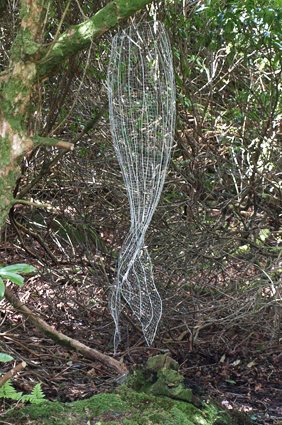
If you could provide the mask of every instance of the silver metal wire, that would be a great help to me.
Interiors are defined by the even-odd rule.
[[[124,298],[141,324],[144,335],[148,345],[152,344],[162,312],[162,302],[154,282],[151,260],[145,245],[145,234],[160,198],[170,158],[175,125],[175,86],[170,42],[162,24],[158,22],[133,24],[121,33],[116,35],[113,40],[108,72],[109,112],[112,137],[114,146],[121,169],[129,198],[131,218],[131,226],[120,253],[117,276],[111,291],[109,305],[116,327],[114,346],[115,352],[120,341],[119,320],[122,297]]]

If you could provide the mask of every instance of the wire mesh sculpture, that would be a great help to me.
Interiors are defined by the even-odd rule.
[[[164,28],[160,22],[152,22],[132,25],[121,33],[116,35],[113,40],[108,71],[109,113],[113,143],[122,172],[130,204],[131,226],[122,246],[119,259],[117,276],[111,291],[109,303],[110,310],[115,322],[116,329],[114,343],[115,353],[120,340],[119,320],[122,298],[126,301],[141,324],[144,336],[149,346],[152,344],[162,312],[162,302],[154,282],[151,260],[145,245],[145,234],[160,198],[171,153],[175,123],[175,86],[170,43]]]

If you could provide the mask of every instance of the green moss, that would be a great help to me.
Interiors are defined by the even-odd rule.
[[[136,370],[129,381],[131,386],[136,390],[152,394],[158,396],[166,396],[174,399],[183,400],[189,402],[193,402],[193,396],[191,390],[184,387],[184,377],[177,372],[178,366],[177,362],[165,355],[160,355],[149,359],[146,366],[142,371]],[[201,404],[196,402],[196,404]]]
[[[248,417],[242,415],[234,420],[228,413],[211,401],[206,403],[201,402],[199,407],[195,405],[194,400],[177,400],[174,396],[156,395],[152,393],[152,388],[160,379],[166,386],[168,378],[177,385],[183,385],[181,378],[174,369],[175,364],[166,358],[160,358],[155,362],[151,361],[143,371],[139,370],[135,372],[135,378],[143,379],[143,386],[147,391],[137,391],[127,384],[118,387],[113,394],[106,393],[94,396],[90,399],[66,404],[47,402],[37,405],[26,406],[18,412],[13,411],[12,415],[13,423],[41,425],[80,425],[87,422],[105,425],[116,425],[120,424],[127,425],[208,425],[247,425],[252,423]],[[151,369],[153,365],[157,367],[162,363],[162,367],[156,372]],[[148,374],[150,382],[146,385],[143,378]],[[167,367],[170,363],[172,368]]]
[[[48,401],[37,405],[32,405],[24,408],[20,411],[18,416],[17,419],[23,418],[27,414],[31,419],[35,419],[39,418],[43,419],[46,418],[50,418],[53,416],[58,416],[62,414],[63,413],[67,412],[67,405],[64,406],[62,403],[58,402],[52,402]]]
[[[27,39],[26,41],[25,39],[24,48],[25,54],[28,56],[35,55],[39,50],[40,46],[35,42]]]
[[[147,394],[143,392],[137,392],[130,387],[129,387],[125,384],[118,387],[115,391],[115,393],[122,399],[126,399],[130,405],[133,405],[138,404],[146,407],[151,406],[151,405],[156,403],[156,397],[150,394]],[[173,403],[171,403],[172,407]]]
[[[132,15],[137,11],[142,9],[151,1],[145,0],[134,0],[134,2],[127,0],[119,0],[118,3],[119,15],[125,18]]]
[[[4,171],[4,172],[0,174],[0,194],[1,192],[0,201],[0,230],[6,220],[14,199],[13,195],[13,191],[20,173],[19,169],[15,166],[11,167],[12,160],[11,153],[11,145],[8,139],[8,135],[7,132],[4,138],[0,137],[0,147],[1,145],[0,154],[0,165]],[[5,167],[10,167],[9,172],[5,172]]]
[[[92,39],[95,39],[97,35],[100,35],[103,28],[107,29],[114,26],[118,23],[117,12],[117,8],[115,2],[111,2],[102,9],[95,14],[92,18],[78,25],[69,27],[67,31],[59,37],[58,42],[54,46],[52,51],[52,55],[57,57],[64,57],[68,51],[66,58],[72,53],[76,53],[78,44],[82,49],[88,46]]]
[[[179,375],[176,370],[164,370],[166,369],[158,371],[158,378],[156,382],[152,386],[150,390],[151,394],[160,395],[164,395],[176,399],[184,400],[188,402],[192,402],[192,397],[193,399],[192,393],[190,389],[186,389],[183,383],[184,379],[183,376]]]
[[[146,366],[146,370],[154,371],[156,372],[164,368],[169,369],[178,370],[178,363],[167,355],[158,355],[148,359]]]
[[[25,423],[24,420],[36,420],[36,424],[56,425],[62,425],[67,423],[70,425],[80,425],[85,419],[85,423],[87,422],[87,418],[97,419],[104,413],[114,412],[112,413],[118,416],[123,414],[129,407],[127,402],[115,394],[109,394],[105,393],[92,397],[91,399],[79,401],[74,403],[68,403],[64,404],[59,402],[52,402],[48,401],[40,404],[41,405],[32,405],[24,407],[18,413],[13,412],[13,418],[21,423]]]
[[[17,114],[13,120],[13,116],[16,115],[23,102],[25,98],[29,92],[29,88],[24,85],[22,78],[10,78],[9,82],[3,87],[2,94],[5,100],[2,103],[2,109],[5,114],[9,117],[9,122],[13,129],[19,131],[23,124],[23,119],[22,122]]]
[[[27,12],[26,2],[25,4],[25,2],[21,2],[21,5],[19,13],[19,19],[23,19]]]
[[[94,421],[103,424],[114,425],[118,424],[129,425],[154,425],[158,424],[163,425],[210,425],[220,423],[221,425],[250,424],[244,416],[244,422],[233,421],[230,415],[216,407],[213,403],[207,404],[204,403],[201,409],[196,408],[193,404],[182,401],[171,400],[169,397],[157,397],[142,393],[138,393],[125,385],[123,385],[116,390],[115,394],[102,394],[94,396],[90,399],[76,402],[63,404],[58,402],[45,402],[39,405],[33,405],[27,406],[17,412],[13,411],[12,416],[14,423],[29,424],[33,423],[39,425],[62,425],[68,423],[68,425],[79,425],[88,421]],[[33,420],[36,422],[29,422]]]
[[[0,164],[3,165],[10,165],[11,161],[11,145],[8,138],[8,134],[6,133],[5,137],[3,139],[0,135],[0,143],[1,147],[0,152]]]
[[[0,194],[1,192],[0,201],[0,230],[6,220],[13,201],[13,190],[15,186],[17,178],[19,177],[19,170],[20,169],[16,168],[9,171],[8,175],[2,174],[0,176]],[[5,165],[7,165],[8,160],[5,153],[4,154]],[[0,165],[2,160],[2,150],[0,150],[1,155],[0,160]],[[1,137],[0,139],[0,145],[1,143]]]
[[[174,422],[183,425],[193,425],[193,421],[192,423],[188,418],[186,414],[185,414],[180,410],[174,407],[171,409],[171,413]]]
[[[40,78],[42,78],[52,73],[62,62],[66,60],[72,55],[88,47],[90,43],[109,29],[117,25],[119,21],[127,18],[132,15],[137,11],[144,8],[150,1],[146,0],[117,0],[109,3],[88,20],[78,25],[69,27],[67,31],[59,37],[58,41],[54,46],[45,63],[44,60],[44,56],[48,50],[48,48],[41,55],[42,62],[38,63],[38,71]]]
[[[10,54],[10,58],[14,63],[21,62],[22,60],[21,54],[23,46],[23,34],[21,30],[20,30],[17,35],[11,47]]]
[[[43,418],[42,419],[48,418],[53,415],[60,415],[64,412],[69,412],[73,410],[77,413],[85,413],[85,409],[89,409],[89,413],[94,417],[98,416],[109,409],[109,407],[116,412],[122,413],[128,405],[124,401],[115,394],[109,394],[105,393],[94,396],[90,399],[80,401],[75,403],[75,409],[73,409],[74,405],[73,403],[69,403],[63,404],[59,402],[45,402],[38,405],[34,405],[23,408],[21,413],[29,412],[28,413],[31,419]]]

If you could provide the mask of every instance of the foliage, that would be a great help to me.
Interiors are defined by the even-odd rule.
[[[17,392],[8,379],[0,389],[0,398],[9,399],[16,401],[20,400],[23,402],[29,402],[33,404],[39,404],[45,401],[45,396],[41,388],[41,384],[39,383],[35,385],[31,393],[24,396],[22,392]]]
[[[5,398],[17,401],[21,399],[24,402],[28,401],[35,404],[38,404],[42,402],[45,396],[42,391],[40,383],[35,386],[32,391],[29,395],[25,395],[21,392],[17,392],[10,382],[10,379],[4,383],[0,389],[0,398]],[[17,273],[30,273],[36,270],[35,267],[29,265],[23,264],[15,264],[8,266],[0,268],[0,297],[3,297],[5,293],[5,287],[3,279],[7,279],[16,284],[22,286],[25,279]],[[9,355],[4,353],[0,353],[0,362],[7,362],[13,360],[13,357]]]
[[[33,404],[39,404],[43,402],[45,397],[45,396],[41,388],[41,384],[39,383],[37,384],[36,384],[29,395],[25,395],[22,397],[22,401],[24,402],[28,401]]]
[[[10,380],[9,380],[4,383],[4,384],[0,389],[0,398],[9,399],[17,401],[21,398],[23,393],[21,392],[17,392],[13,386],[12,385]]]
[[[10,266],[2,267],[0,269],[0,298],[4,297],[5,291],[5,287],[3,279],[7,279],[16,284],[19,286],[23,286],[24,278],[20,275],[17,273],[30,273],[36,270],[35,267],[29,265],[23,264],[15,264]]]
[[[187,181],[199,191],[207,194],[205,205],[211,210],[218,204],[222,212],[226,206],[237,222],[244,226],[245,219],[241,215],[241,211],[263,211],[267,208],[272,221],[276,221],[276,231],[279,227],[276,212],[269,207],[280,195],[279,165],[277,161],[280,149],[275,136],[279,131],[281,115],[281,67],[280,62],[281,40],[280,24],[282,13],[281,9],[274,9],[255,7],[253,2],[208,2],[194,11],[190,19],[172,10],[168,23],[174,30],[177,19],[178,32],[174,34],[175,40],[180,37],[180,42],[175,48],[175,55],[179,60],[178,75],[176,80],[179,88],[179,127],[183,135],[179,140],[178,164]],[[185,117],[190,119],[191,124],[185,123]],[[229,223],[234,227],[234,220]],[[225,220],[226,214],[221,217]]]

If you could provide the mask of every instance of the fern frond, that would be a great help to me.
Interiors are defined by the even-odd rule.
[[[38,404],[44,401],[45,400],[45,396],[41,388],[41,384],[39,382],[33,389],[31,393],[31,394],[22,396],[22,400],[23,402],[28,401],[34,404]]]
[[[16,401],[20,399],[21,398],[23,393],[21,392],[17,392],[10,382],[10,380],[9,380],[5,382],[5,383],[0,389],[0,398],[8,398]]]

